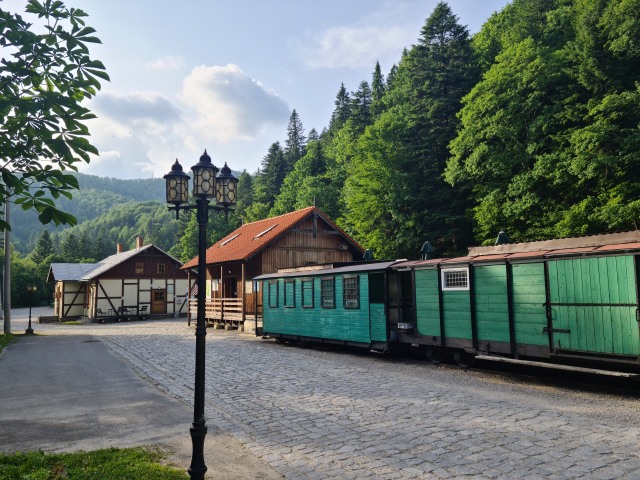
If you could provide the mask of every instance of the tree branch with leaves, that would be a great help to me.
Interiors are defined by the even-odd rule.
[[[76,224],[75,218],[56,207],[55,200],[62,195],[71,198],[71,191],[79,188],[78,181],[69,171],[77,171],[78,162],[89,162],[91,154],[98,155],[98,150],[87,140],[90,134],[85,122],[96,117],[81,102],[94,96],[101,87],[100,80],[110,80],[101,61],[91,59],[88,44],[101,42],[94,34],[96,30],[85,24],[86,13],[80,9],[68,8],[61,1],[45,0],[28,0],[25,11],[33,21],[29,22],[19,14],[0,9],[0,43],[4,56],[0,62],[0,205],[9,201],[37,212],[41,223]],[[11,228],[6,222],[0,219],[0,228]]]

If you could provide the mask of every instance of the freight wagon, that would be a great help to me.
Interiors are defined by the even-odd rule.
[[[294,269],[259,277],[263,299],[263,334],[280,339],[341,343],[383,350],[415,348],[435,361],[443,355],[451,355],[460,365],[469,365],[478,354],[561,363],[587,362],[594,365],[640,366],[640,320],[639,283],[640,231],[616,234],[474,248],[464,257],[415,261],[375,262],[325,266],[314,269]]]

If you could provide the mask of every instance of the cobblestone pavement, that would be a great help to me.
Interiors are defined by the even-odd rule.
[[[245,446],[289,479],[542,479],[640,479],[639,435],[640,431],[640,398],[529,384],[500,376],[392,358],[297,348],[233,332],[209,331],[207,338],[207,418],[239,439]],[[194,331],[183,321],[167,320],[104,325],[72,326],[37,325],[40,334],[91,333],[103,340],[115,353],[129,361],[138,372],[160,388],[191,404],[193,395]]]

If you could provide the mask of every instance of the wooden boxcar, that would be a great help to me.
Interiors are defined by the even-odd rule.
[[[281,338],[328,341],[385,349],[417,348],[433,359],[449,353],[462,365],[469,364],[477,354],[567,363],[586,362],[595,365],[640,366],[640,232],[629,233],[470,249],[469,256],[459,258],[343,265],[315,270],[299,270],[261,276],[264,311],[264,334]]]
[[[640,243],[628,243],[590,247],[565,248],[497,254],[477,255],[460,258],[401,263],[395,266],[394,276],[411,275],[411,291],[403,293],[411,303],[407,319],[411,324],[410,328],[399,334],[399,341],[425,347],[430,354],[445,351],[453,352],[462,363],[465,356],[482,354],[562,360],[579,359],[597,363],[638,364],[640,354],[638,268]],[[393,302],[389,308],[400,310]]]
[[[361,346],[384,350],[389,344],[389,328],[385,307],[386,275],[392,262],[377,262],[373,263],[353,263],[287,270],[281,273],[262,275],[254,279],[261,285],[258,289],[263,298],[263,334],[276,338],[303,341],[307,340]]]

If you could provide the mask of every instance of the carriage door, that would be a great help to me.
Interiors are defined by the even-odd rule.
[[[393,329],[397,329],[397,324],[413,324],[413,291],[411,277],[411,271],[407,270],[402,271],[398,270],[389,274],[388,279],[388,298],[389,322]]]
[[[554,351],[568,351],[629,356],[639,355],[638,298],[634,256],[610,256],[605,257],[552,260],[548,261],[548,282],[549,290],[548,307],[551,341]]]

